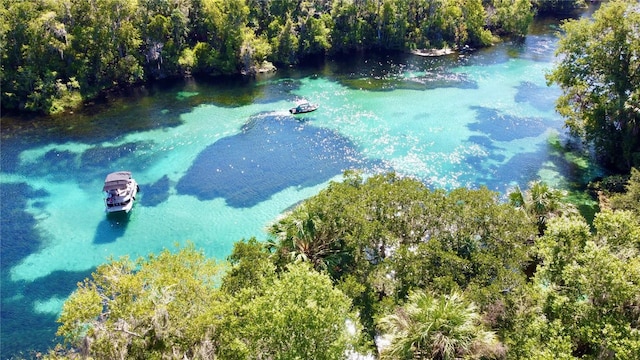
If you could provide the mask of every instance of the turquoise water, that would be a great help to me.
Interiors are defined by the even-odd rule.
[[[0,184],[2,195],[2,358],[29,349],[43,350],[54,344],[55,320],[66,297],[95,267],[113,257],[142,256],[191,241],[210,256],[224,260],[236,240],[251,237],[266,239],[265,228],[288,208],[320,191],[332,180],[339,180],[344,169],[358,168],[370,173],[393,170],[422,180],[433,188],[475,187],[484,186],[503,192],[517,184],[525,187],[527,182],[541,177],[556,186],[567,186],[570,168],[549,144],[549,139],[563,135],[563,120],[555,113],[553,104],[560,90],[546,85],[544,74],[551,69],[556,41],[551,24],[543,24],[522,43],[506,43],[485,50],[437,58],[424,58],[411,55],[368,55],[367,60],[354,57],[299,70],[285,70],[253,80],[223,79],[154,86],[132,93],[127,98],[94,105],[89,112],[38,122],[3,118]],[[130,216],[108,217],[104,213],[101,189],[106,173],[118,170],[131,170],[142,190]],[[287,112],[300,98],[321,104],[318,111],[294,117]]]

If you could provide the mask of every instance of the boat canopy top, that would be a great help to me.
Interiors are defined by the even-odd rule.
[[[115,189],[121,189],[126,187],[128,183],[131,178],[131,172],[127,171],[119,171],[108,174],[105,180],[103,191],[107,191]]]

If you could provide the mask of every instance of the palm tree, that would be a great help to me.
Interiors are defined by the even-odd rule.
[[[570,204],[563,202],[562,199],[565,195],[563,191],[549,187],[546,183],[539,181],[534,181],[529,183],[529,189],[523,193],[519,187],[517,187],[509,193],[509,200],[512,205],[519,208],[523,208],[530,216],[534,218],[538,228],[539,235],[543,234],[545,230],[549,219],[558,216],[562,214],[566,215],[571,214],[576,212],[574,207]]]
[[[339,251],[334,244],[335,240],[327,226],[323,220],[324,216],[320,211],[316,211],[306,203],[302,203],[287,216],[274,224],[270,227],[269,232],[277,238],[278,242],[274,249],[290,261],[297,262],[301,261],[309,262],[318,270],[327,270],[332,263],[333,257],[339,253]]]
[[[407,304],[397,309],[395,313],[383,317],[378,324],[383,333],[383,338],[389,341],[389,346],[381,350],[381,359],[432,359],[443,360],[465,358],[499,358],[503,356],[502,348],[494,333],[484,329],[480,321],[480,317],[474,305],[466,302],[460,294],[455,292],[447,296],[437,297],[423,291],[417,291],[410,294]]]

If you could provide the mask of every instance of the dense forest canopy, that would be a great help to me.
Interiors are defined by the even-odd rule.
[[[557,103],[557,109],[567,120],[566,124],[573,133],[593,145],[600,159],[606,165],[619,171],[627,172],[631,167],[640,165],[640,6],[637,1],[614,1],[604,4],[593,16],[593,20],[569,21],[562,26],[564,34],[561,38],[557,52],[560,60],[554,71],[548,76],[549,80],[556,83],[562,88],[563,92]]]
[[[488,45],[496,40],[495,36],[524,36],[537,8],[544,12],[565,11],[585,5],[583,0],[562,1],[530,0],[311,0],[307,1],[269,0],[2,0],[0,9],[1,103],[3,109],[15,109],[53,114],[78,105],[103,90],[158,78],[198,74],[229,74],[254,72],[270,63],[281,65],[295,64],[306,57],[358,50],[376,49],[397,50]]]
[[[507,202],[485,188],[477,190],[459,189],[451,192],[427,189],[421,182],[389,174],[364,179],[358,172],[346,173],[343,182],[335,182],[273,224],[271,241],[262,244],[255,239],[238,241],[226,262],[213,262],[192,246],[134,261],[124,258],[100,266],[65,303],[58,332],[76,352],[95,359],[134,358],[211,359],[342,359],[354,354],[368,354],[375,359],[636,359],[640,351],[640,225],[638,194],[640,171],[634,170],[625,193],[615,195],[611,208],[598,213],[591,227],[568,203],[548,201],[557,190],[534,184],[517,198],[522,202]],[[49,359],[75,358],[80,354],[59,349]],[[538,232],[541,216],[546,219],[542,233]]]

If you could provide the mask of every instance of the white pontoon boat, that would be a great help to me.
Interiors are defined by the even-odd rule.
[[[103,190],[106,194],[105,203],[105,208],[106,212],[110,213],[123,211],[127,213],[131,210],[137,194],[139,187],[136,181],[131,176],[131,172],[127,171],[119,171],[108,174],[104,182]]]

